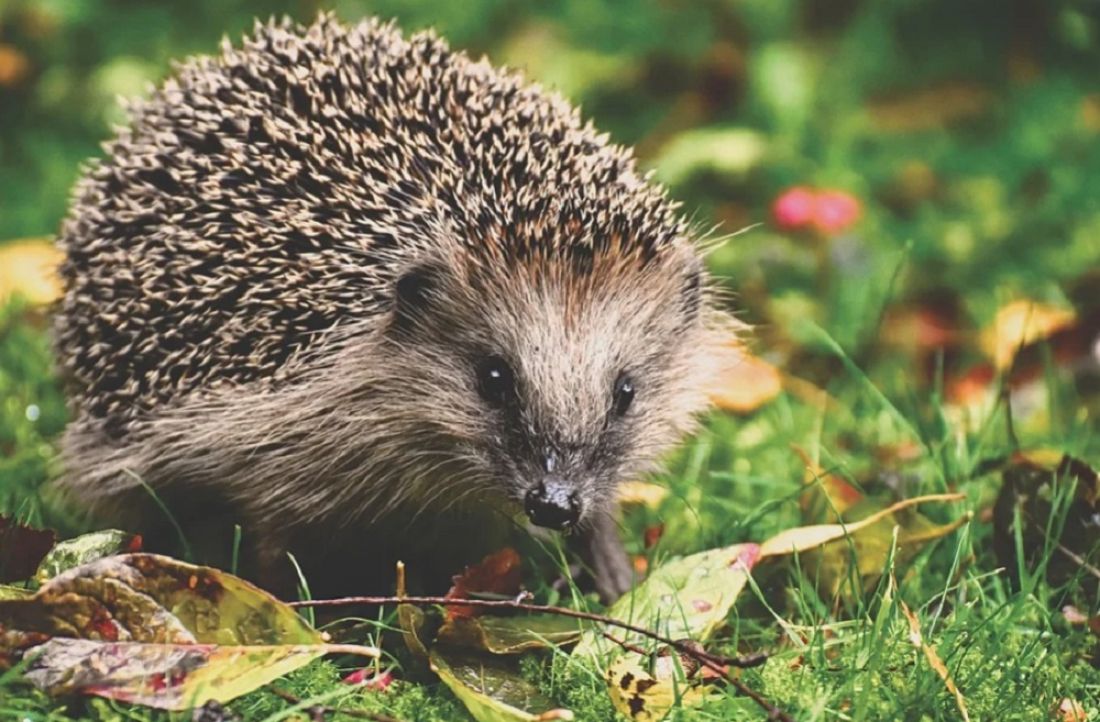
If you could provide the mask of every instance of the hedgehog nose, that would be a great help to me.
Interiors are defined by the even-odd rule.
[[[541,482],[526,494],[525,503],[525,511],[532,522],[539,526],[557,530],[564,530],[573,526],[579,519],[581,510],[578,496],[571,486],[557,479],[552,478]]]

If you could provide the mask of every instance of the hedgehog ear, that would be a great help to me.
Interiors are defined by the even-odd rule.
[[[426,265],[420,265],[407,269],[398,277],[394,286],[394,311],[393,322],[395,327],[407,329],[416,324],[431,304],[433,293],[438,284],[438,274],[436,269]]]

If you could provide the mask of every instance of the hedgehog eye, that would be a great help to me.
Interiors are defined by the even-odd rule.
[[[633,381],[629,376],[624,373],[620,374],[614,385],[613,392],[613,408],[616,415],[621,417],[626,414],[634,399],[636,391]]]
[[[481,360],[477,367],[477,384],[479,393],[485,401],[494,406],[499,407],[506,405],[515,395],[515,382],[512,370],[505,360],[497,356],[490,356]]]

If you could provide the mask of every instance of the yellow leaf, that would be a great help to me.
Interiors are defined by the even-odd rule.
[[[1073,311],[1036,303],[1028,300],[1019,300],[1002,307],[997,313],[992,325],[983,331],[981,337],[981,347],[994,361],[997,368],[1003,370],[1009,368],[1019,349],[1024,345],[1049,337],[1054,333],[1075,323],[1076,319]]]
[[[807,526],[786,530],[775,535],[760,545],[759,558],[801,552],[819,547],[829,542],[849,536],[903,509],[923,503],[941,501],[958,501],[966,497],[962,494],[950,493],[929,495],[907,499],[896,503],[859,521],[845,524],[827,524]]]
[[[672,707],[678,704],[685,707],[697,705],[704,701],[708,695],[708,689],[689,685],[687,680],[677,679],[675,675],[667,674],[655,677],[643,666],[641,655],[630,653],[617,658],[607,669],[608,690],[613,704],[620,713],[637,722],[661,722]]]
[[[48,304],[61,295],[61,285],[55,270],[62,260],[62,253],[47,239],[25,239],[0,244],[0,301],[17,294],[22,296],[34,304]]]

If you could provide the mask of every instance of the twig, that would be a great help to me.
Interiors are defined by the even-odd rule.
[[[752,655],[746,658],[733,658],[717,657],[699,649],[696,643],[691,640],[675,640],[640,626],[617,620],[605,615],[549,605],[527,603],[511,600],[457,599],[439,596],[358,596],[321,600],[305,600],[289,603],[294,607],[330,607],[360,605],[384,605],[407,604],[474,607],[487,609],[500,608],[570,617],[616,627],[653,639],[695,659],[724,678],[740,692],[752,699],[769,714],[769,719],[793,722],[791,717],[728,672],[726,665],[741,667],[759,666],[767,659],[766,655]]]
[[[370,720],[374,722],[404,722],[400,719],[381,713],[356,709],[338,709],[319,704],[308,707],[306,711],[310,712],[312,717],[317,718],[326,714],[342,714],[353,717]],[[303,704],[302,699],[286,691],[276,688],[269,688],[270,692],[283,699],[293,704]]]

